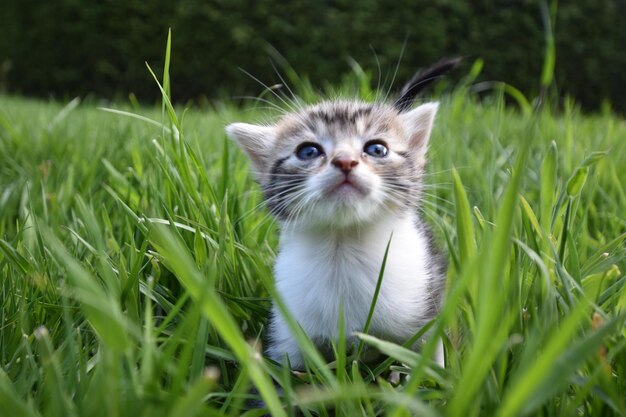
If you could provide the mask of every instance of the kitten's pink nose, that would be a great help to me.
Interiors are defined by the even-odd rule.
[[[358,165],[358,161],[353,158],[349,156],[343,155],[338,155],[332,159],[332,164],[338,168],[346,174],[350,172],[352,168]]]

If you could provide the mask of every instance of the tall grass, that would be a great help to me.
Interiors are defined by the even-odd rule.
[[[107,112],[74,100],[67,105],[0,96],[0,361],[0,410],[6,416],[146,416],[239,415],[245,412],[249,399],[260,398],[273,415],[334,415],[517,416],[626,415],[626,332],[624,328],[626,312],[626,171],[626,124],[612,114],[582,115],[570,101],[558,115],[545,107],[534,113],[507,108],[500,93],[479,101],[464,87],[443,98],[432,140],[423,212],[450,258],[447,299],[428,330],[444,338],[447,367],[441,370],[431,360],[435,345],[427,344],[420,353],[364,334],[358,336],[387,355],[377,363],[363,364],[340,339],[334,347],[336,360],[328,365],[292,323],[307,360],[308,372],[294,374],[262,358],[262,335],[273,289],[271,271],[276,245],[276,226],[268,215],[242,156],[226,138],[222,127],[233,120],[266,120],[268,111],[253,106],[240,110],[224,105],[209,111],[175,109],[167,101],[170,87],[166,71],[162,89],[165,98],[163,109],[121,107]],[[387,379],[391,370],[411,376],[397,386]],[[264,409],[252,409],[248,415],[261,415]]]

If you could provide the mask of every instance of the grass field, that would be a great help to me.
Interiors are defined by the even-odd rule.
[[[432,140],[423,212],[450,259],[447,300],[430,329],[445,338],[447,367],[443,370],[431,362],[432,344],[419,353],[363,335],[364,344],[376,346],[391,358],[368,366],[354,359],[341,339],[335,347],[336,361],[326,365],[304,336],[299,336],[310,370],[297,376],[262,359],[258,352],[272,289],[272,266],[276,245],[276,224],[267,216],[242,154],[226,139],[223,126],[230,121],[265,121],[269,111],[252,106],[243,110],[217,105],[213,110],[121,107],[152,122],[100,110],[91,104],[42,102],[0,95],[0,408],[2,416],[234,416],[244,413],[246,399],[261,396],[273,415],[291,415],[297,407],[304,415],[479,416],[626,416],[626,246],[626,122],[610,114],[585,116],[568,102],[559,113],[545,109],[534,112],[505,107],[503,95],[496,92],[481,101],[461,87],[442,101]],[[397,387],[387,382],[390,369],[412,376]],[[271,378],[282,387],[280,395]],[[248,415],[264,414],[259,408]]]

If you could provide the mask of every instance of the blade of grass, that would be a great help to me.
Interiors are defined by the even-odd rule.
[[[456,222],[457,236],[459,247],[459,255],[461,268],[470,259],[474,257],[476,248],[474,240],[474,227],[471,219],[472,217],[469,202],[461,180],[455,168],[452,171],[454,190],[456,213]]]
[[[177,398],[166,415],[172,417],[192,417],[199,414],[217,416],[224,415],[217,410],[208,410],[204,403],[204,399],[217,385],[217,381],[219,377],[219,372],[214,368],[210,368],[196,378],[190,386],[185,395]]]
[[[521,148],[512,176],[507,188],[497,215],[496,226],[483,249],[477,256],[480,261],[479,268],[480,290],[476,318],[476,332],[474,341],[464,359],[463,374],[461,375],[448,409],[451,415],[464,415],[465,411],[474,408],[476,394],[481,388],[503,345],[508,333],[508,328],[511,324],[511,312],[504,309],[510,283],[506,283],[507,278],[504,272],[510,254],[511,236],[518,192],[529,148],[528,143]]]
[[[107,346],[119,352],[123,352],[130,348],[132,344],[130,336],[133,332],[122,311],[118,301],[105,291],[103,287],[98,284],[94,276],[83,267],[70,255],[59,240],[46,228],[42,226],[41,233],[48,245],[47,246],[59,263],[65,267],[70,282],[73,289],[73,294],[81,303],[81,309],[98,335]]]
[[[557,146],[555,141],[552,141],[547,153],[544,157],[542,162],[541,171],[540,207],[540,220],[542,229],[549,234],[551,230],[552,209],[554,205],[554,201],[557,167]]]
[[[31,401],[23,401],[18,392],[15,388],[12,382],[4,371],[0,368],[0,408],[8,415],[16,417],[37,417],[41,415],[35,410],[34,411]]]
[[[367,333],[371,324],[372,319],[378,297],[382,283],[384,275],[387,259],[392,238],[393,238],[393,232],[389,238],[386,247],[378,277],[375,289],[366,321],[364,326],[363,333]],[[360,339],[356,355],[355,360],[359,361],[361,356],[364,345],[363,339]]]
[[[268,408],[273,415],[284,416],[285,412],[280,405],[280,401],[271,380],[263,369],[262,362],[258,356],[246,342],[241,333],[238,326],[213,288],[207,285],[207,281],[198,270],[193,260],[187,250],[183,249],[182,244],[166,228],[157,225],[151,228],[150,239],[158,250],[166,259],[169,266],[189,292],[195,301],[199,303],[205,316],[212,324],[224,340],[230,347],[241,364],[247,367],[250,377],[261,394]]]
[[[541,406],[544,401],[566,387],[569,380],[563,375],[572,375],[587,359],[596,354],[604,338],[623,323],[625,315],[615,317],[597,331],[577,342],[572,342],[581,325],[589,313],[590,307],[583,302],[573,309],[561,324],[558,331],[554,332],[544,348],[535,357],[530,364],[521,364],[516,374],[512,376],[511,384],[506,392],[498,416],[506,416],[528,414]]]

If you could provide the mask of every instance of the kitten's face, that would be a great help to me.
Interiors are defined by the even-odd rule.
[[[344,227],[375,221],[382,215],[414,209],[418,201],[427,142],[437,108],[437,103],[428,103],[403,114],[388,105],[341,101],[322,103],[285,116],[273,126],[261,126],[237,123],[228,126],[227,131],[239,144],[251,160],[255,175],[262,187],[268,207],[283,223],[295,223],[317,227]]]

